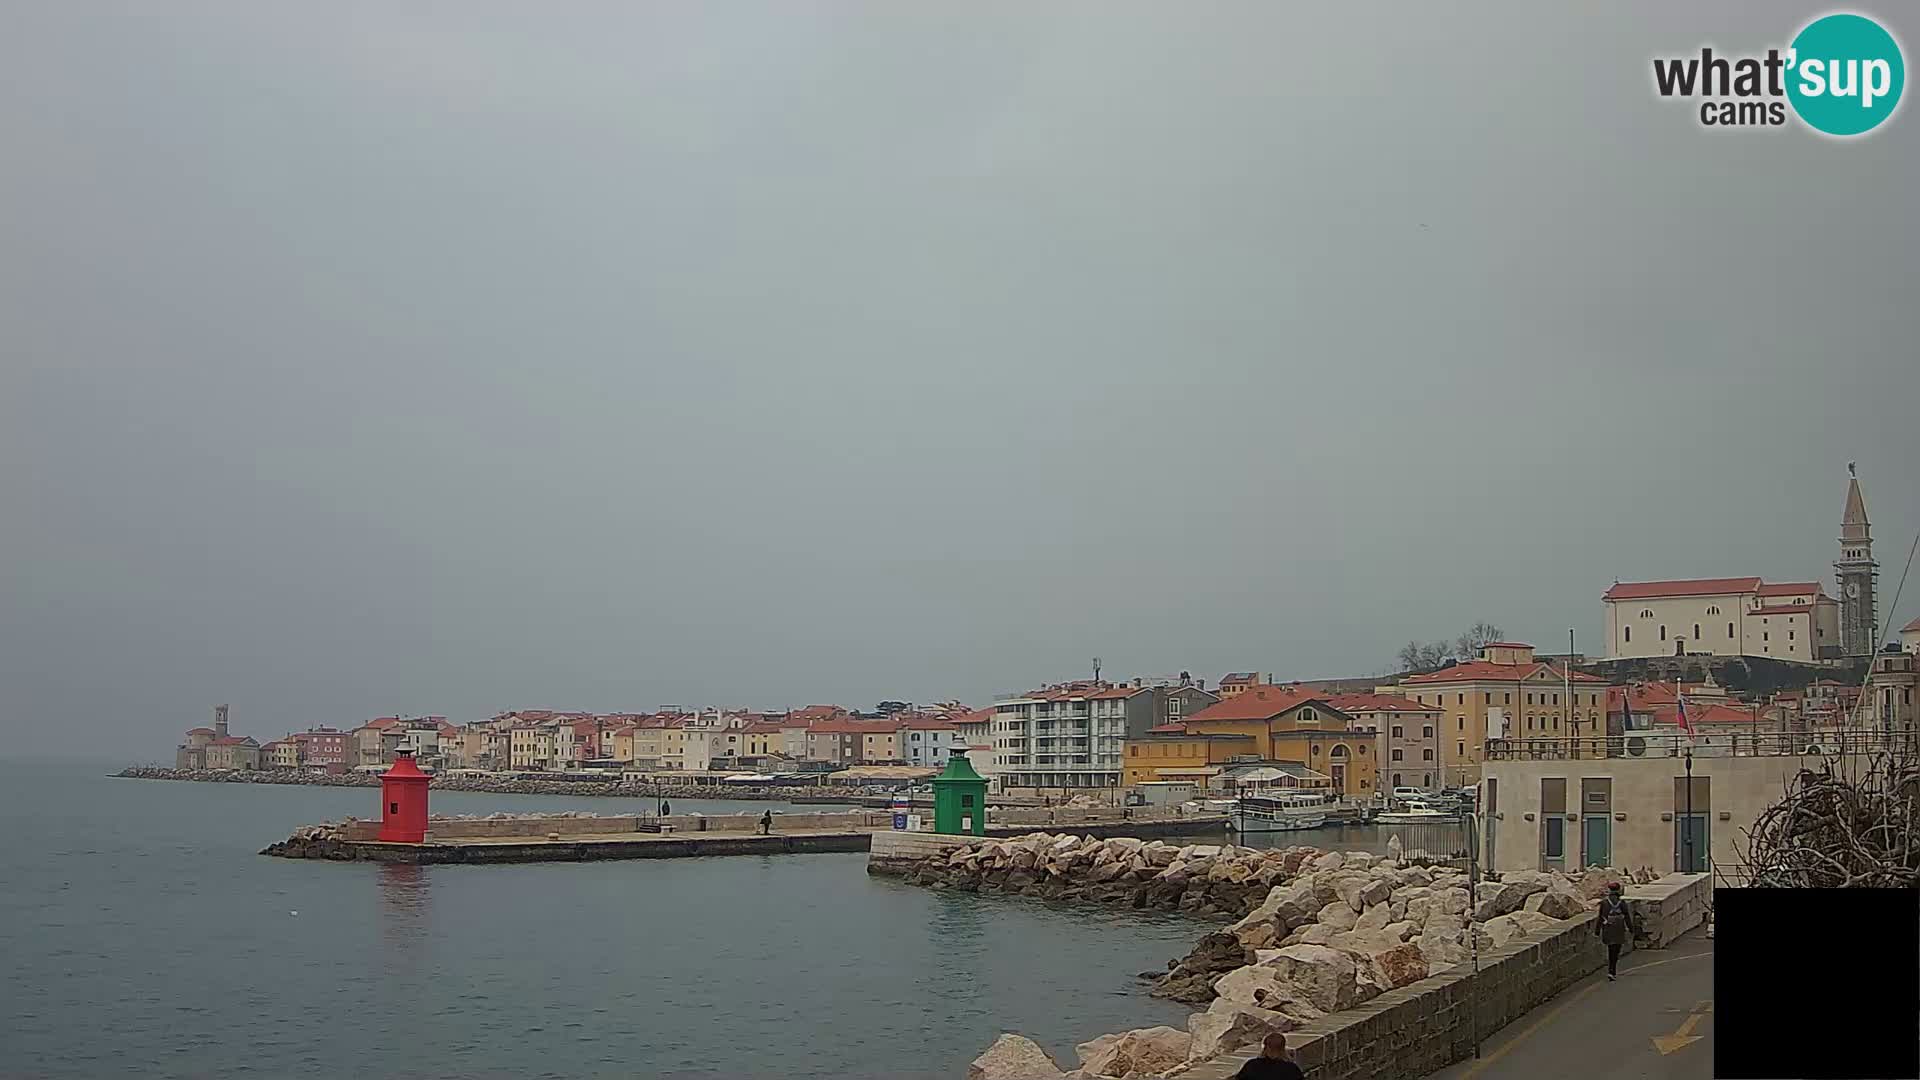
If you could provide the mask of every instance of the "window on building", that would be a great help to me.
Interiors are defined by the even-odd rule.
[[[1390,760],[1397,762],[1403,760],[1403,751],[1399,748],[1395,748],[1390,751]]]
[[[1457,699],[1456,704],[1464,705],[1464,694],[1462,693],[1457,695]]]
[[[1706,613],[1709,615],[1716,615],[1721,614],[1721,610],[1716,604],[1708,608]]]
[[[1464,758],[1466,753],[1465,749],[1465,745],[1463,741],[1458,741],[1456,745],[1456,757]]]
[[[1464,731],[1465,716],[1457,717],[1457,730]]]
[[[1423,760],[1432,761],[1434,757],[1434,751],[1430,748],[1424,748],[1422,752]]]
[[[1654,612],[1650,609],[1643,609],[1638,616],[1641,618],[1650,618],[1654,617]]]
[[[1392,737],[1397,739],[1403,737],[1403,727],[1399,725],[1393,725],[1390,732]]]
[[[1659,628],[1659,638],[1661,641],[1665,641],[1667,637],[1665,624],[1661,624]]]
[[[1763,630],[1763,642],[1768,641],[1769,639],[1769,634]]]
[[[1561,696],[1557,693],[1552,694],[1552,704],[1556,706],[1560,704],[1559,697]]]
[[[1696,623],[1693,626],[1693,638],[1697,641],[1701,636],[1701,631],[1700,624]]]
[[[1788,634],[1788,640],[1791,641],[1795,640],[1795,632],[1793,629],[1789,629]]]
[[[1491,692],[1485,692],[1485,699],[1483,704],[1491,704]]]
[[[1509,691],[1508,693],[1503,694],[1503,704],[1511,704],[1512,695]]]
[[[1734,635],[1734,623],[1730,621],[1727,624],[1727,636],[1730,640]]]
[[[1623,628],[1624,641],[1631,642],[1631,627],[1629,626]]]
[[[1365,757],[1368,748],[1365,744],[1358,745],[1358,754]]]

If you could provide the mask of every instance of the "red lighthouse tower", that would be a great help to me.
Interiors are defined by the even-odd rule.
[[[392,767],[381,776],[382,796],[382,825],[377,839],[382,842],[423,843],[428,826],[428,791],[430,777],[415,765],[411,751],[400,750]]]

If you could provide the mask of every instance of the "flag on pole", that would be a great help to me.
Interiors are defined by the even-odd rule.
[[[1684,695],[1676,690],[1677,712],[1677,721],[1679,726],[1690,738],[1693,734],[1690,722],[1687,715]]]

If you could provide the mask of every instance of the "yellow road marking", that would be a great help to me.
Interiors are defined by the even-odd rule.
[[[1711,1001],[1697,1003],[1693,1010],[1672,1035],[1652,1037],[1651,1041],[1655,1049],[1663,1056],[1668,1055],[1701,1040],[1692,1034],[1711,1007]]]
[[[1600,988],[1605,983],[1597,981],[1561,1001],[1506,1042],[1486,1054],[1458,1076],[1455,1080],[1471,1080],[1486,1068],[1496,1062],[1514,1047],[1525,1040],[1567,1008],[1588,994]],[[1642,969],[1713,954],[1711,949],[1636,965],[1622,975]],[[1711,1002],[1703,1002],[1695,1006],[1697,1011],[1710,1011]],[[1697,1025],[1697,1017],[1691,1015],[1688,1020]],[[1689,1042],[1696,1041],[1699,1037],[1689,1037]]]

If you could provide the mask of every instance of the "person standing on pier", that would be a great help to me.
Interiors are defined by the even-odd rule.
[[[1596,919],[1596,932],[1606,946],[1608,955],[1608,980],[1613,981],[1617,979],[1618,958],[1630,932],[1634,929],[1635,915],[1624,900],[1621,883],[1615,881],[1609,885],[1607,895],[1602,901]]]
[[[663,799],[660,803],[659,810],[659,816],[664,817],[669,816],[671,812],[669,802]]]
[[[773,823],[773,818],[770,810],[764,812],[759,823],[762,835],[770,835],[771,827]]]
[[[1235,1075],[1235,1080],[1304,1080],[1304,1072],[1291,1058],[1284,1033],[1275,1033],[1267,1035],[1263,1043],[1261,1055],[1246,1062]]]

